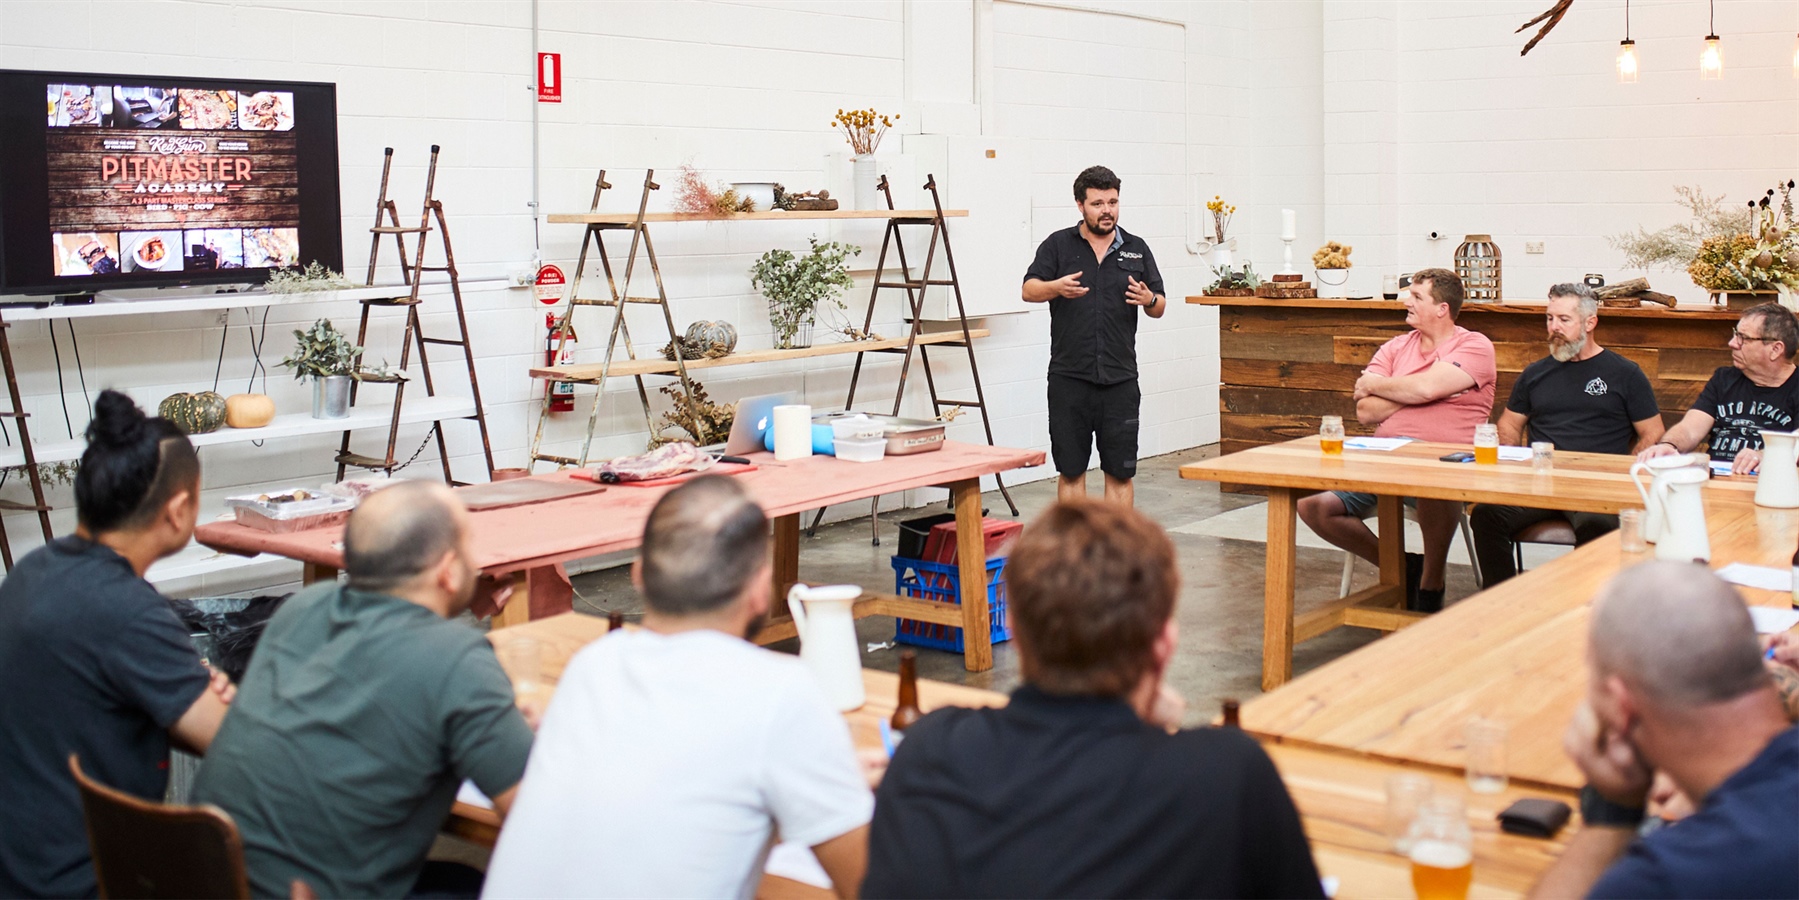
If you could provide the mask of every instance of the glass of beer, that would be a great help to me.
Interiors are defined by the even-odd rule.
[[[1322,417],[1319,433],[1322,452],[1327,455],[1336,455],[1342,453],[1345,433],[1341,416],[1329,415]]]
[[[1476,464],[1494,465],[1498,462],[1499,439],[1496,425],[1488,423],[1476,426],[1473,439],[1474,453],[1474,460]]]
[[[1409,853],[1414,890],[1419,900],[1466,900],[1472,881],[1472,837],[1460,797],[1451,795],[1434,795],[1421,805],[1410,832],[1411,842]]]
[[[499,660],[513,686],[517,700],[527,701],[535,695],[541,686],[543,646],[538,640],[528,637],[514,637],[501,645],[498,652]]]

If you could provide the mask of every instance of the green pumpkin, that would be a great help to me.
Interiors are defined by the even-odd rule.
[[[696,321],[690,325],[685,334],[685,341],[695,346],[703,353],[713,349],[718,357],[734,351],[738,338],[737,330],[730,323],[721,321]]]
[[[166,398],[159,404],[158,414],[189,434],[203,434],[217,430],[225,424],[226,412],[226,402],[224,396],[212,391],[195,393],[177,393]]]

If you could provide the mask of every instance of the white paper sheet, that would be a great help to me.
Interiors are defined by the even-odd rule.
[[[1728,461],[1722,461],[1712,460],[1709,464],[1711,474],[1715,476],[1728,476],[1732,474],[1732,462]]]
[[[493,809],[493,803],[473,782],[465,780],[459,788],[456,799],[461,802],[487,809]]]
[[[808,846],[792,842],[783,842],[772,848],[765,866],[765,873],[779,876],[827,890],[832,888],[832,881]]]
[[[1776,591],[1792,591],[1792,572],[1790,568],[1780,568],[1752,565],[1741,563],[1732,563],[1718,570],[1717,574],[1726,581],[1743,586]]]
[[[1499,459],[1509,461],[1530,461],[1532,457],[1532,450],[1528,447],[1499,446],[1498,451]]]
[[[1792,629],[1795,624],[1799,624],[1799,609],[1786,609],[1753,606],[1749,609],[1757,634],[1771,634],[1784,632]]]
[[[1387,452],[1411,442],[1411,438],[1380,438],[1366,436],[1346,438],[1344,442],[1345,449],[1364,450]]]

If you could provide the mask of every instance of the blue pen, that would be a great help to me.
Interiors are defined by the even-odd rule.
[[[888,757],[891,759],[896,751],[890,724],[885,718],[879,721],[879,728],[883,746]]]
[[[1773,661],[1776,655],[1776,648],[1772,645],[1765,651],[1764,660]],[[889,754],[891,757],[891,747],[889,750]],[[883,723],[883,727],[885,730],[885,723]]]

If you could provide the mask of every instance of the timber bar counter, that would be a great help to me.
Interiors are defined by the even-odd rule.
[[[1357,424],[1351,391],[1362,369],[1383,342],[1408,330],[1401,301],[1326,299],[1276,300],[1259,298],[1190,296],[1187,303],[1219,307],[1222,451],[1228,453],[1317,433],[1321,415],[1342,415],[1349,434],[1367,434],[1373,430]],[[1741,311],[1701,304],[1683,304],[1675,310],[1647,303],[1640,308],[1601,308],[1596,336],[1600,345],[1636,362],[1649,378],[1667,424],[1678,422],[1715,369],[1732,363],[1727,343]],[[1513,383],[1526,365],[1547,355],[1543,300],[1509,300],[1498,303],[1465,303],[1456,324],[1487,335],[1496,348],[1498,375],[1493,421],[1504,408]]]

